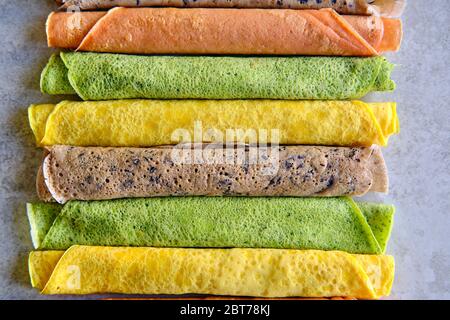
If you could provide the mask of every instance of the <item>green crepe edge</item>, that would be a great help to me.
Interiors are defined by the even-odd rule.
[[[350,198],[344,197],[353,209],[368,236],[368,240],[377,252],[385,254],[393,225],[395,211],[395,207],[391,205],[367,202],[355,202]],[[27,203],[26,207],[30,226],[30,231],[34,249],[39,250],[47,234],[59,215],[63,209],[64,205],[53,203],[46,203],[38,202],[36,203]]]
[[[52,54],[48,62],[43,70],[41,74],[40,83],[40,88],[42,93],[53,95],[61,95],[78,94],[70,82],[68,74],[68,70],[61,56],[58,52],[54,54]]]
[[[395,65],[391,63],[385,58],[381,58],[388,63],[381,63],[380,61],[380,70],[376,79],[375,78],[374,87],[377,88],[377,91],[384,91],[391,92],[395,90],[396,89],[396,85],[395,81],[391,79],[391,75]]]
[[[383,254],[386,252],[387,246],[390,239],[392,228],[393,230],[395,211],[395,206],[393,205],[372,203],[370,202],[357,202],[357,204],[361,210],[365,217],[372,231],[380,246],[381,250]]]
[[[36,249],[40,247],[44,239],[57,217],[60,213],[64,206],[54,203],[46,203],[40,202],[38,203],[26,203],[26,210],[30,227],[30,232],[32,240],[33,245]]]

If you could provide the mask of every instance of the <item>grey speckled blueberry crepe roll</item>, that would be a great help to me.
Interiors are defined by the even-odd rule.
[[[49,195],[59,203],[64,203],[71,200],[102,200],[124,198],[166,196],[323,196],[362,195],[370,191],[377,192],[388,192],[388,180],[386,167],[379,147],[361,148],[302,146],[285,146],[270,148],[241,146],[229,148],[202,146],[195,148],[189,147],[127,148],[75,147],[65,146],[55,146],[51,148],[43,163],[38,187],[42,200],[49,200]]]
[[[39,198],[41,200],[45,202],[51,202],[54,200],[45,183],[44,177],[43,174],[43,170],[42,165],[41,165],[38,170],[36,181],[36,191]]]
[[[78,8],[82,10],[108,9],[116,6],[133,7],[159,7],[204,8],[265,8],[272,9],[276,8],[281,9],[314,9],[331,8],[340,13],[347,14],[351,14],[368,15],[376,13],[387,14],[398,16],[400,15],[406,1],[404,0],[323,0],[319,1],[315,0],[304,0],[302,1],[296,0],[197,0],[57,0],[57,4],[61,5],[61,10],[68,10]]]

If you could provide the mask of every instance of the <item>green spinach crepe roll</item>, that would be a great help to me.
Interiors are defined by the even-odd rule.
[[[256,147],[252,146],[226,146],[210,144],[185,145],[177,147],[134,148],[117,148],[54,146],[48,149],[48,153],[43,162],[41,174],[38,175],[38,190],[41,200],[48,200],[48,192],[59,204],[72,200],[108,200],[113,199],[164,196],[339,196],[347,195],[360,197],[370,191],[387,193],[388,189],[388,177],[385,163],[380,148],[376,146],[365,148],[307,146]]]
[[[287,99],[330,100],[357,99],[373,91],[389,91],[395,89],[395,84],[390,78],[393,65],[382,57],[367,58],[331,57],[231,57],[191,56],[143,56],[110,54],[65,52],[52,56],[41,76],[41,91],[50,94],[76,94],[85,100],[104,100],[137,98],[158,99]]]
[[[54,204],[28,204],[28,215],[31,227],[32,238],[36,249],[55,250],[66,249],[75,244],[109,246],[221,248],[230,247],[338,250],[352,253],[379,254],[385,251],[393,219],[394,206],[376,204],[360,206],[350,198],[252,198],[168,197],[170,198],[125,199],[101,201],[73,201],[59,207],[61,212],[55,217]]]

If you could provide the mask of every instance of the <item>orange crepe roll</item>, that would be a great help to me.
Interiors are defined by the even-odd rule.
[[[48,46],[83,51],[140,54],[189,54],[296,55],[359,56],[371,56],[378,55],[386,51],[396,51],[399,47],[402,33],[400,20],[386,21],[391,20],[374,16],[342,16],[330,9],[317,10],[211,9],[137,8],[115,8],[105,12],[79,12],[75,13],[59,12],[50,14],[47,23]]]

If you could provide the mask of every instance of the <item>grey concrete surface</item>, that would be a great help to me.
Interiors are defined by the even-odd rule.
[[[410,0],[404,18],[405,37],[400,53],[389,55],[390,60],[398,65],[393,75],[399,87],[393,94],[374,94],[367,98],[374,101],[385,101],[392,100],[397,102],[402,129],[401,134],[392,138],[389,146],[384,151],[390,171],[391,191],[388,196],[372,195],[367,199],[396,204],[397,208],[395,226],[388,251],[396,257],[396,279],[391,299],[450,299],[450,105],[450,13],[447,0]],[[27,121],[27,106],[32,103],[55,102],[61,98],[42,95],[39,91],[39,74],[52,51],[46,47],[44,23],[47,15],[54,7],[52,0],[0,0],[0,218],[0,299],[43,299],[30,287],[27,271],[27,256],[32,247],[25,211],[25,202],[36,199],[34,188],[35,175],[42,152],[35,147]]]

